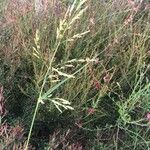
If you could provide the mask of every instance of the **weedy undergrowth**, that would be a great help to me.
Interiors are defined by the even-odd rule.
[[[27,143],[23,143],[23,148],[30,149],[28,145],[32,144],[38,149],[49,149],[53,148],[64,149],[129,149],[148,149],[149,147],[149,93],[150,89],[149,82],[149,68],[150,56],[149,49],[150,45],[149,38],[150,31],[149,12],[149,2],[144,0],[139,2],[131,1],[112,0],[108,1],[86,0],[78,0],[72,1],[60,0],[46,1],[39,7],[43,6],[42,12],[38,16],[37,7],[35,12],[33,5],[30,0],[24,1],[20,1],[8,0],[7,8],[3,7],[6,1],[0,1],[0,24],[2,25],[0,29],[0,82],[4,87],[7,100],[5,105],[9,111],[7,117],[10,124],[17,128],[15,131],[19,129],[16,122],[22,122],[25,134],[23,136],[25,141],[28,136]],[[31,114],[34,114],[33,118]]]

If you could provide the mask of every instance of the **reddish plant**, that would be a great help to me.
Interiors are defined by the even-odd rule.
[[[18,145],[14,142],[17,140],[21,140],[23,136],[23,127],[21,125],[17,125],[14,127],[10,126],[6,121],[5,119],[3,122],[4,117],[5,117],[7,112],[5,108],[5,100],[3,94],[3,86],[1,86],[0,89],[0,120],[1,118],[0,123],[0,138],[2,143],[6,148],[10,149],[12,148],[11,146]],[[19,144],[21,144],[20,142]]]
[[[24,1],[22,0],[17,1],[15,0],[9,0],[7,5],[6,8],[5,18],[6,20],[6,24],[16,23],[20,17],[25,15],[33,9],[33,6],[31,1],[29,0]]]
[[[96,90],[100,90],[101,88],[100,82],[96,80],[94,82],[94,86]]]
[[[110,74],[108,73],[103,77],[104,83],[108,84],[110,82],[111,78]]]
[[[51,135],[49,140],[49,144],[52,149],[58,149],[67,150],[65,149],[70,150],[82,150],[83,148],[82,144],[78,142],[74,141],[73,143],[72,140],[69,140],[74,137],[74,133],[75,133],[73,130],[69,129],[64,133],[62,135],[61,132],[59,130],[55,131],[53,135]]]
[[[147,121],[148,120],[149,123],[150,121],[150,113],[147,113],[146,116]]]
[[[88,115],[90,115],[94,114],[96,110],[93,108],[88,108],[87,113],[88,111]]]

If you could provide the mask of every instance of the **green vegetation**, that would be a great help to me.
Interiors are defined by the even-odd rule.
[[[150,2],[144,0],[138,3],[130,0],[125,2],[120,0],[116,1],[112,0],[105,2],[105,0],[76,0],[72,1],[66,0],[56,0],[44,2],[41,13],[34,12],[34,5],[30,0],[17,2],[13,0],[0,0],[0,149],[5,150],[28,150],[32,149],[45,150],[108,150],[112,149],[119,150],[150,150],[150,44]]]

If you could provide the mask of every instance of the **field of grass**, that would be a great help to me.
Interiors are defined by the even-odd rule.
[[[33,1],[29,0],[0,0],[0,150],[104,150],[150,150],[150,1],[148,0],[113,0],[45,0],[40,6],[37,0]]]

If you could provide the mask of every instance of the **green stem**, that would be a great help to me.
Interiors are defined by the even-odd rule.
[[[52,68],[52,64],[55,56],[59,47],[60,43],[60,41],[58,41],[58,43],[56,47],[52,58],[49,64],[49,66],[44,77],[44,78],[41,88],[39,95],[39,96],[36,106],[32,120],[29,132],[26,145],[25,150],[29,149],[28,148],[29,143],[31,136],[32,131],[34,124],[37,113],[41,99],[42,94],[44,87],[45,86],[47,77],[49,73]]]
[[[29,142],[31,135],[33,127],[35,120],[38,109],[39,105],[39,99],[38,99],[34,113],[33,117],[30,128],[28,136],[26,145],[25,150],[29,149],[28,148]]]

